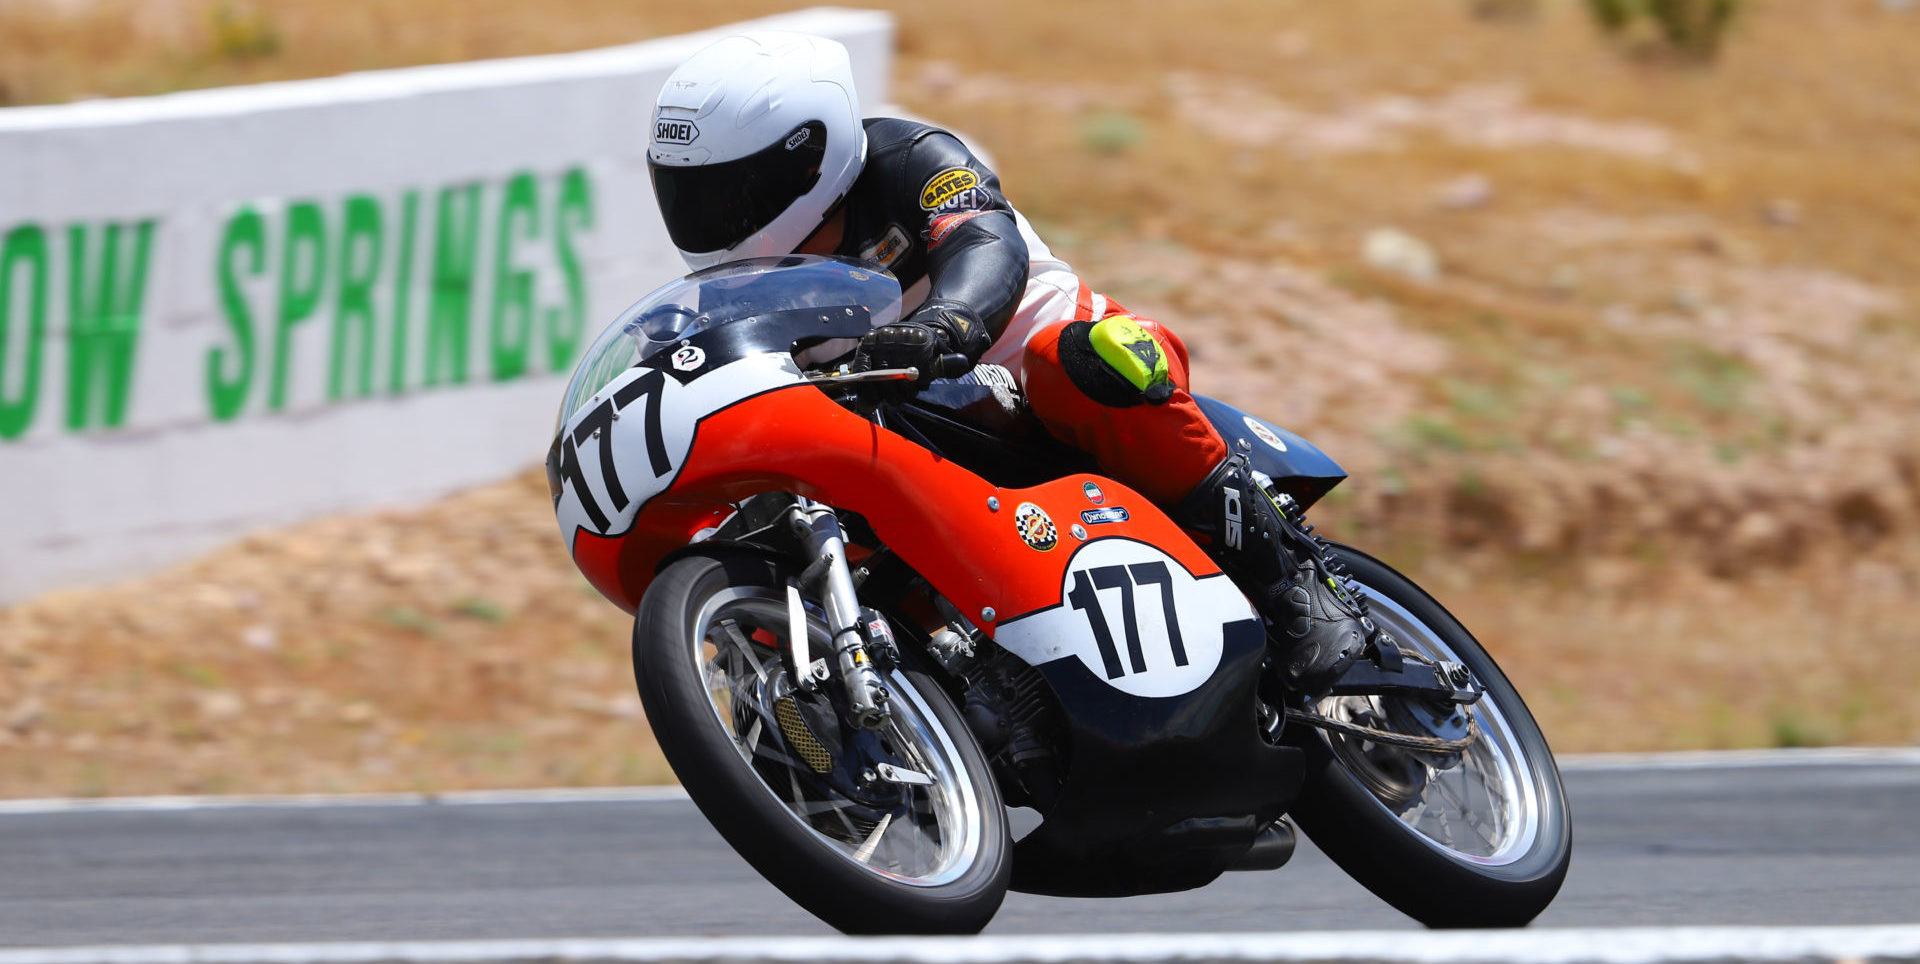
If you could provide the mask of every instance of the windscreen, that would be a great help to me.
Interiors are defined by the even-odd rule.
[[[873,266],[849,259],[794,255],[783,257],[751,259],[713,267],[666,284],[627,309],[594,340],[579,364],[564,396],[559,416],[561,424],[618,375],[655,352],[708,329],[766,313],[794,309],[865,308],[875,326],[891,323],[899,318],[902,294],[896,278]]]

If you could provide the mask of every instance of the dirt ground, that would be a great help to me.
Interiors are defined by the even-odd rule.
[[[1599,36],[1576,3],[1540,3],[1532,16],[1484,19],[1473,2],[1250,0],[1028,4],[982,0],[965,6],[901,1],[896,99],[967,132],[994,154],[1012,199],[1083,273],[1137,311],[1168,321],[1191,343],[1198,388],[1272,417],[1320,443],[1355,474],[1316,514],[1325,528],[1406,568],[1467,621],[1517,680],[1559,751],[1920,742],[1920,444],[1907,429],[1919,409],[1920,15],[1874,2],[1753,2],[1715,64],[1698,67]],[[121,585],[60,593],[0,611],[0,795],[404,789],[667,781],[633,696],[623,618],[578,579],[562,553],[541,482],[532,474],[432,505],[262,533],[187,565]],[[0,103],[35,102],[594,46],[769,13],[785,5],[734,0],[662,6],[608,0],[213,3],[44,0],[0,7]]]

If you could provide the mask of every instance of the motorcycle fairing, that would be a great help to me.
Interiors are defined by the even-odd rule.
[[[709,398],[741,396],[660,437],[692,439],[685,456],[671,455],[672,482],[622,516],[626,527],[582,525],[573,517],[574,557],[597,588],[631,612],[651,578],[654,563],[735,502],[764,491],[789,491],[860,513],[883,542],[987,632],[1024,613],[1057,606],[1069,556],[1082,540],[1073,534],[1081,511],[1091,508],[1084,486],[1097,479],[1109,504],[1130,507],[1129,520],[1093,527],[1102,536],[1125,536],[1162,547],[1185,571],[1201,576],[1219,572],[1199,547],[1140,494],[1107,479],[1078,474],[1027,488],[998,488],[952,461],[838,406],[790,366],[763,363],[742,373],[787,378],[787,385],[763,391],[756,377],[743,377]],[[652,469],[642,431],[624,418],[615,423],[615,476],[645,478]],[[1042,547],[1028,506],[1052,529],[1052,543]],[[583,474],[593,458],[581,458]]]
[[[1278,490],[1294,497],[1304,508],[1309,507],[1347,477],[1347,473],[1331,458],[1307,440],[1271,422],[1249,414],[1231,405],[1206,396],[1194,395],[1202,411],[1231,447],[1247,452],[1255,470],[1270,477]]]

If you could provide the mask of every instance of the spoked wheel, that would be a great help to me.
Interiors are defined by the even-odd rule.
[[[1360,551],[1334,544],[1333,549],[1369,597],[1372,616],[1413,660],[1463,663],[1486,691],[1477,702],[1465,708],[1394,696],[1335,696],[1318,701],[1313,710],[1334,721],[1428,739],[1434,745],[1465,742],[1464,749],[1442,750],[1386,744],[1349,731],[1298,726],[1289,731],[1308,755],[1310,777],[1294,813],[1313,841],[1350,875],[1401,911],[1431,927],[1524,926],[1557,895],[1570,861],[1571,835],[1563,788],[1548,745],[1516,691],[1478,642],[1446,610],[1404,576]]]
[[[892,697],[890,719],[876,731],[847,724],[839,681],[801,688],[782,655],[791,629],[784,574],[768,559],[685,558],[666,569],[650,587],[636,617],[634,652],[637,682],[655,737],[695,803],[735,849],[789,897],[833,926],[850,933],[971,933],[983,928],[1004,898],[1010,870],[1007,818],[987,765],[958,713],[934,679],[899,667],[884,678]],[[825,625],[810,606],[805,620],[812,653],[825,655],[829,642]]]

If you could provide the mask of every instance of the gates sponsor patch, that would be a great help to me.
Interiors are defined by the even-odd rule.
[[[676,145],[688,145],[697,140],[699,133],[697,126],[689,121],[666,119],[656,121],[655,142]]]
[[[965,167],[955,167],[943,171],[933,176],[924,186],[919,199],[921,208],[930,211],[939,209],[962,193],[980,185],[980,176],[975,172]]]
[[[1016,509],[1014,518],[1017,530],[1022,540],[1030,547],[1039,551],[1050,551],[1058,542],[1058,530],[1046,512],[1034,503],[1024,501]]]

